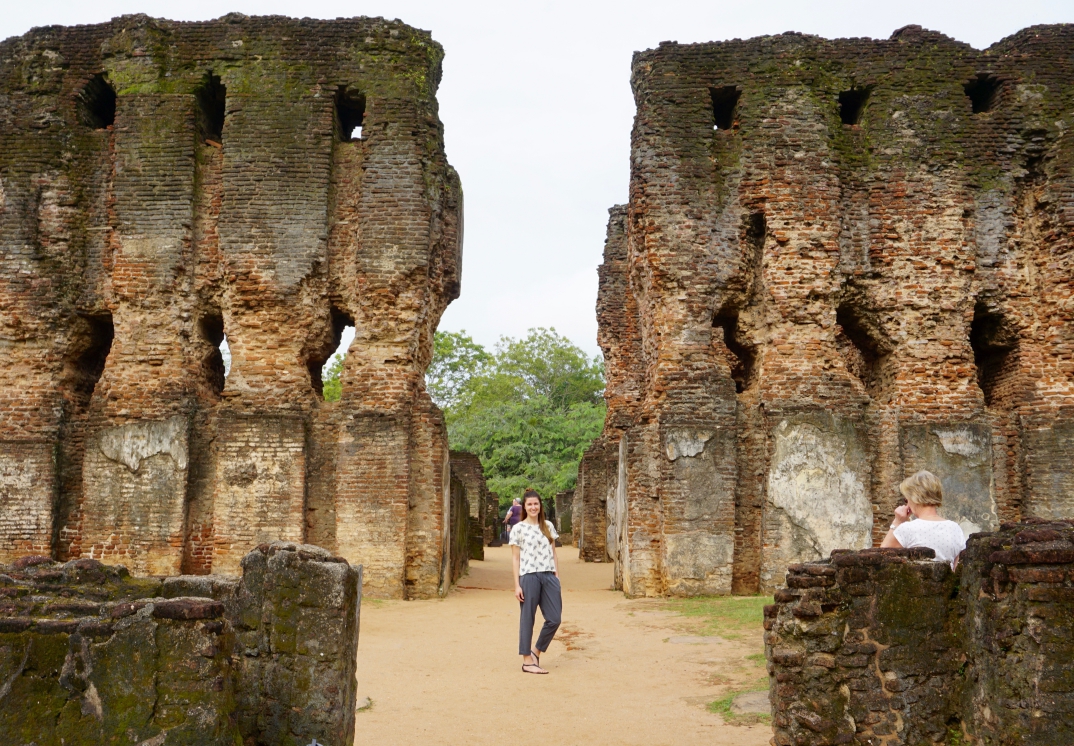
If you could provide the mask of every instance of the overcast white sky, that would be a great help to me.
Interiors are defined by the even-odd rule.
[[[180,20],[206,20],[231,12],[332,18],[365,15],[399,19],[431,32],[445,48],[444,78],[438,95],[449,160],[460,173],[465,194],[465,239],[462,296],[449,307],[439,328],[454,331],[465,329],[484,345],[492,346],[500,335],[522,336],[530,326],[552,326],[591,353],[597,353],[594,307],[608,206],[627,200],[629,137],[634,109],[629,83],[631,53],[671,39],[683,43],[750,37],[793,30],[831,38],[857,36],[885,38],[902,25],[920,24],[982,49],[1028,25],[1074,21],[1074,2],[1064,0],[841,2],[637,0],[556,2],[377,0],[344,3],[337,0],[91,0],[5,0],[0,19],[0,38],[23,34],[33,26],[103,22],[114,16],[138,12]]]

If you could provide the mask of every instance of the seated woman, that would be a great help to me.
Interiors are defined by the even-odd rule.
[[[908,503],[896,508],[894,520],[881,545],[882,548],[900,548],[929,547],[935,551],[935,561],[946,561],[954,569],[958,556],[966,547],[964,534],[958,524],[939,515],[938,510],[942,503],[942,488],[940,480],[929,471],[920,471],[903,481],[898,487]]]

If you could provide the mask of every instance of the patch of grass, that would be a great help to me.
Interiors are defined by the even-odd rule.
[[[765,667],[767,661],[764,653],[758,653],[747,656],[747,660],[754,662],[757,666]]]
[[[688,617],[698,618],[703,624],[705,633],[719,635],[728,639],[737,639],[742,632],[762,630],[763,614],[763,607],[773,602],[772,597],[762,596],[705,596],[699,597],[669,600],[667,608]]]
[[[770,714],[762,713],[738,714],[731,712],[732,701],[741,694],[758,691],[767,691],[767,679],[762,686],[758,685],[752,688],[730,692],[722,698],[707,704],[707,711],[720,715],[727,724],[739,726],[759,724],[770,724],[771,720]]]

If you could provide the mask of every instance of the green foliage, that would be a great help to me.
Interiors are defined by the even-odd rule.
[[[469,381],[484,371],[493,362],[493,357],[462,330],[458,333],[450,332],[436,332],[434,338],[434,352],[432,361],[426,373],[426,381],[428,392],[436,404],[445,410],[457,405]]]
[[[328,366],[326,371],[322,373],[323,386],[322,390],[325,401],[340,401],[342,389],[340,378],[343,366],[343,361],[344,355],[340,354],[333,357]]]
[[[736,639],[741,632],[760,629],[763,622],[763,606],[773,603],[773,598],[765,596],[710,596],[669,600],[668,605],[669,609],[688,617],[700,617],[704,624],[706,632],[719,635],[728,639]]]
[[[545,498],[574,487],[578,463],[585,449],[601,433],[605,414],[603,368],[599,358],[592,359],[553,329],[534,329],[523,339],[502,338],[491,355],[464,333],[437,332],[434,342],[434,359],[426,376],[431,396],[444,408],[451,448],[473,452],[481,459],[489,489],[498,493],[505,504],[531,486]]]

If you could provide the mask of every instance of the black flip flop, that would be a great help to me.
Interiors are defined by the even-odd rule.
[[[550,673],[546,670],[542,669],[538,671],[526,671],[527,666],[540,668],[539,664],[522,664],[522,672],[526,673],[538,675],[544,675]]]

